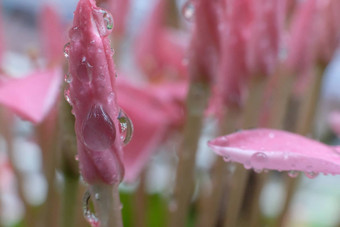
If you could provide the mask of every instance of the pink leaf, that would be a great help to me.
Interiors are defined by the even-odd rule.
[[[223,156],[225,160],[243,164],[247,169],[252,168],[259,170],[265,169],[283,171],[301,171],[306,172],[307,176],[315,175],[320,172],[327,174],[340,174],[340,149],[337,147],[332,147],[302,136],[288,132],[270,129],[255,129],[251,130],[245,130],[228,135],[220,137],[209,142],[209,146],[219,155]]]
[[[35,72],[23,78],[17,79],[8,79],[0,84],[0,103],[6,106],[19,116],[36,124],[41,122],[54,105],[59,93],[59,90],[62,78],[60,68],[56,68],[43,71]]]
[[[85,181],[91,184],[98,182],[109,184],[120,182],[124,175],[124,168],[122,162],[122,141],[120,135],[120,124],[117,118],[119,114],[120,109],[117,104],[115,86],[115,74],[114,63],[112,59],[113,54],[108,36],[112,28],[112,18],[110,14],[100,8],[96,7],[94,0],[80,0],[74,15],[73,27],[69,34],[71,40],[69,50],[70,86],[65,92],[68,99],[72,105],[72,111],[75,116],[75,128],[77,139],[78,154],[81,173]]]

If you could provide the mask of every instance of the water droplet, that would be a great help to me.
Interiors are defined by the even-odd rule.
[[[310,172],[305,172],[305,174],[308,178],[313,179],[317,177],[319,173],[312,171]]]
[[[267,155],[265,153],[261,152],[257,152],[251,156],[251,163],[254,164],[261,164],[267,161],[268,159]]]
[[[71,105],[72,105],[72,102],[70,96],[70,91],[67,87],[64,91],[64,96],[66,101]]]
[[[299,174],[299,172],[294,170],[290,170],[292,171],[288,171],[288,176],[294,178],[296,178]]]
[[[64,78],[64,81],[67,83],[71,83],[73,78],[72,79],[72,75],[69,73],[67,73]]]
[[[257,173],[262,173],[263,169],[255,169],[253,170]]]
[[[65,44],[64,47],[64,55],[67,60],[69,57],[70,46],[70,42],[69,42]]]
[[[193,20],[195,11],[195,7],[192,1],[193,0],[187,0],[183,6],[182,9],[182,14],[185,19],[189,22],[191,22]]]
[[[118,120],[120,124],[120,132],[121,138],[123,142],[125,145],[129,143],[132,138],[133,132],[133,125],[131,121],[127,115],[123,110],[120,110],[118,117]]]
[[[82,204],[83,202],[83,214],[85,218],[92,227],[97,226],[99,225],[99,221],[98,219],[93,212],[91,212],[89,208],[89,204],[91,196],[90,192],[88,191],[86,191],[83,197]]]
[[[89,112],[87,118],[84,122],[82,131],[84,143],[89,149],[96,151],[101,151],[110,148],[114,142],[116,137],[116,132],[114,124],[110,117],[107,114],[101,105],[94,105]]]
[[[250,161],[246,161],[244,164],[244,168],[247,169],[251,169],[251,165]]]
[[[78,64],[77,73],[77,78],[78,78],[82,81],[88,83],[92,81],[92,70],[93,66],[88,62],[87,63],[87,58],[84,56],[83,56],[79,65]]]
[[[101,11],[103,15],[104,22],[107,29],[109,30],[113,29],[114,23],[114,21],[112,15],[108,12],[104,10],[101,10]]]
[[[231,160],[231,159],[229,155],[225,155],[223,158],[225,162],[230,162]]]

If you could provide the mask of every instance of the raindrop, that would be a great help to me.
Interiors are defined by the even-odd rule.
[[[225,155],[223,158],[225,162],[230,162],[231,160],[231,159],[229,155]]]
[[[132,138],[133,132],[133,125],[131,121],[125,112],[121,109],[118,116],[118,120],[120,124],[120,131],[121,139],[125,145],[129,143]]]
[[[251,156],[251,163],[254,164],[254,163],[261,164],[267,161],[268,159],[267,155],[265,153],[261,152],[257,152]]]
[[[101,10],[101,11],[103,15],[104,22],[107,29],[109,30],[113,29],[114,23],[113,19],[111,15],[111,14],[104,10]]]
[[[85,218],[91,226],[97,226],[99,225],[99,221],[98,219],[93,212],[90,211],[89,207],[89,203],[91,196],[90,192],[87,190],[84,195],[83,198],[82,202],[83,204],[83,214]]]
[[[305,172],[305,174],[308,178],[313,179],[317,177],[318,175],[318,173],[313,171],[309,172]]]
[[[70,96],[70,90],[69,89],[65,89],[64,92],[64,96],[66,101],[71,105],[72,105],[71,99]]]
[[[94,105],[89,112],[87,118],[84,122],[82,132],[84,143],[87,147],[89,149],[96,151],[102,151],[110,148],[114,142],[116,137],[116,132],[115,127],[113,122],[101,105]]]
[[[64,47],[64,55],[67,60],[69,57],[70,46],[70,42],[69,42],[65,44]]]
[[[72,75],[69,73],[67,73],[64,78],[64,81],[67,83],[71,83],[73,78],[72,79]]]
[[[257,173],[262,173],[263,169],[255,169],[253,170]]]
[[[183,6],[182,9],[182,14],[185,19],[189,22],[191,22],[193,20],[195,11],[195,7],[192,1],[193,0],[187,0]]]
[[[288,171],[288,176],[292,178],[296,178],[299,174],[299,172],[294,170],[290,170],[292,171]]]

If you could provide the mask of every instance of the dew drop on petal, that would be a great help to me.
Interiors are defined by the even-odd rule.
[[[299,172],[294,170],[290,170],[292,171],[288,171],[288,176],[292,178],[296,178],[299,174]]]
[[[87,190],[84,195],[83,198],[82,202],[83,206],[83,214],[88,223],[93,227],[95,227],[99,226],[99,221],[98,219],[93,212],[91,212],[89,208],[89,204],[91,196],[91,193]]]
[[[195,11],[195,7],[192,1],[193,0],[187,0],[183,6],[182,9],[182,14],[186,21],[191,22],[193,20]]]
[[[88,149],[96,151],[101,151],[110,148],[113,144],[115,140],[116,136],[116,132],[115,127],[113,122],[101,105],[94,105],[89,112],[87,118],[83,124],[82,132],[84,143]]]
[[[310,172],[305,172],[306,177],[311,178],[309,179],[313,179],[316,178],[319,174],[319,173],[312,171]]]
[[[265,153],[261,152],[257,152],[251,156],[251,163],[252,165],[257,164],[261,164],[265,163],[268,159],[267,155]]]
[[[223,158],[225,162],[230,162],[231,160],[231,159],[229,155],[225,155]]]
[[[131,121],[127,115],[123,110],[120,110],[118,117],[118,120],[120,124],[120,131],[121,139],[125,145],[129,143],[132,138],[133,132],[133,125]]]
[[[64,55],[67,60],[69,57],[70,46],[70,42],[69,42],[64,45],[64,49],[63,52],[64,50]]]
[[[114,23],[114,22],[113,18],[111,14],[104,10],[102,10],[103,17],[106,28],[109,30],[113,29]]]

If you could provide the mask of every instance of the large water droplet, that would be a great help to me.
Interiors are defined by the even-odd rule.
[[[182,14],[185,19],[190,22],[193,20],[195,11],[195,7],[192,1],[193,0],[187,0],[183,6],[182,9]]]
[[[89,208],[89,204],[91,196],[91,193],[88,191],[86,191],[83,197],[82,204],[83,202],[83,214],[85,218],[92,227],[96,227],[99,226],[99,221],[98,219],[93,212],[91,212]]]
[[[312,171],[310,172],[305,172],[305,174],[308,178],[312,179],[316,178],[319,174],[319,173]]]
[[[288,176],[294,178],[296,178],[299,174],[299,172],[294,170],[292,170],[288,172]]]
[[[100,11],[102,12],[104,21],[105,24],[107,29],[109,30],[113,29],[114,23],[114,21],[112,15],[108,12],[104,10]]]
[[[101,151],[110,148],[113,144],[115,140],[116,136],[116,132],[114,124],[110,117],[106,113],[101,105],[94,105],[90,111],[87,118],[83,124],[82,132],[85,145],[90,149],[96,151]]]
[[[118,117],[118,120],[120,124],[120,132],[121,138],[123,142],[125,145],[129,143],[132,138],[133,132],[133,125],[131,121],[127,115],[123,110],[120,110]]]
[[[70,42],[69,42],[65,44],[64,47],[64,54],[65,58],[67,58],[68,60],[69,56],[70,46]]]

